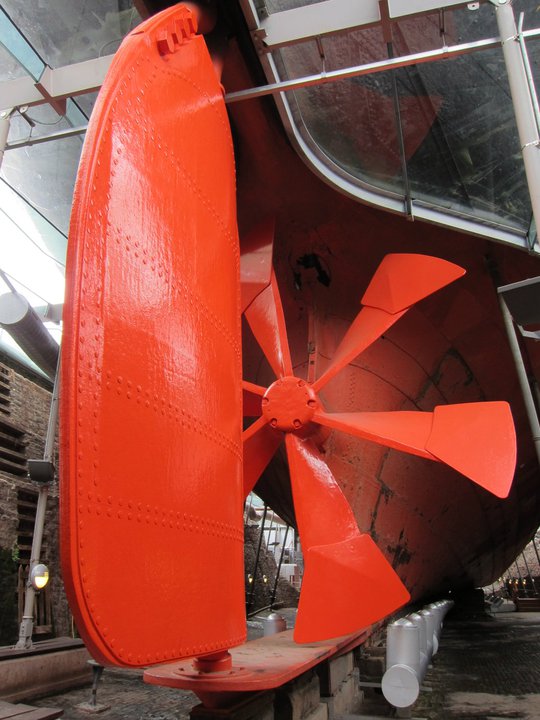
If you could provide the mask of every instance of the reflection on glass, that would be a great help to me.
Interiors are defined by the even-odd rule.
[[[15,0],[3,0],[2,5],[4,9],[46,63],[52,67],[57,67],[105,55],[114,53],[124,36],[142,20],[130,0],[87,0],[83,3],[70,0],[57,0],[53,3],[33,0],[30,4]]]
[[[480,218],[500,222],[512,228],[526,230],[530,222],[531,208],[513,110],[502,57],[500,50],[494,50],[410,69],[402,74],[404,91],[421,88],[426,98],[438,98],[439,105],[435,121],[428,136],[418,149],[409,159],[408,166],[415,197],[447,207],[457,207]]]
[[[295,93],[298,111],[312,138],[330,160],[353,177],[382,189],[404,193],[396,121],[390,77],[386,74],[378,76],[376,84],[366,79],[350,79],[323,86],[301,90]],[[348,113],[342,112],[345,105]]]
[[[94,92],[92,93],[88,93],[83,95],[77,96],[76,101],[78,105],[84,114],[89,118],[93,109],[98,93]]]
[[[276,13],[282,11],[319,3],[322,0],[266,0],[265,6],[268,13]]]
[[[355,78],[301,90],[289,94],[294,117],[303,135],[319,155],[326,157],[329,168],[370,187],[405,194],[401,163],[406,160],[413,201],[419,201],[484,222],[499,224],[522,233],[529,230],[531,207],[502,52],[498,48],[440,61]],[[386,47],[380,28],[370,28],[324,38],[325,70],[331,70],[360,65],[387,58],[392,48],[395,55],[404,55],[441,47],[441,28],[449,45],[497,35],[493,8],[486,5],[475,11],[465,8],[444,13],[443,23],[438,13],[403,20],[394,26],[393,48]],[[278,66],[283,78],[298,77],[322,72],[322,60],[315,41],[284,48],[279,53]],[[528,27],[540,19],[535,2],[515,2],[515,10],[527,9]],[[531,40],[528,46],[534,72],[540,59],[540,44]],[[395,100],[399,103],[405,158],[400,155]]]

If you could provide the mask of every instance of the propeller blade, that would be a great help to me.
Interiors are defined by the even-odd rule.
[[[305,567],[294,635],[294,641],[301,643],[314,642],[348,634],[369,626],[387,616],[409,601],[410,595],[393,569],[375,543],[368,534],[359,534],[352,539],[331,545],[313,546],[304,554]]]
[[[297,642],[312,642],[332,637],[337,637],[367,626],[387,615],[409,600],[409,594],[390,565],[369,535],[360,533],[350,506],[325,462],[312,442],[287,433],[286,443],[296,516],[304,554],[305,570],[294,637]]]
[[[243,389],[243,417],[256,417],[260,416],[262,412],[261,403],[262,397],[267,390],[261,386],[251,383],[247,381],[243,381],[242,385]]]
[[[450,262],[429,256],[414,254],[388,254],[381,262],[361,300],[363,306],[335,352],[331,365],[313,385],[315,392],[319,391],[344,367],[376,340],[398,320],[411,306],[460,277],[466,272],[462,268]]]
[[[257,420],[246,430],[242,433],[243,445],[243,464],[244,496],[248,495],[267,466],[283,440],[283,434],[275,430],[268,425],[265,418],[262,417]]]
[[[322,425],[408,453],[447,464],[476,483],[499,497],[507,497],[512,482],[516,459],[516,444],[514,427],[509,405],[504,402],[486,402],[439,406],[432,412],[405,411],[365,413],[326,413],[318,410],[312,419]]]
[[[323,374],[313,384],[314,391],[319,392],[336,374],[373,343],[397,321],[406,312],[404,311],[392,315],[383,310],[370,307],[365,307],[361,309],[334,353],[331,364]]]
[[[439,290],[465,274],[465,270],[459,266],[439,258],[417,254],[388,254],[383,259],[373,277],[361,301],[361,305],[382,309],[389,313],[394,314],[407,309],[421,300]]]
[[[275,227],[275,218],[270,218],[265,220],[248,233],[246,237],[242,238],[241,247],[240,272],[241,280],[241,309],[243,313],[247,307],[260,292],[270,285],[272,270],[272,263],[273,243]]]
[[[517,450],[515,430],[510,406],[505,402],[484,402],[442,406],[434,408],[432,431],[425,448],[439,460],[447,464],[493,494],[501,498],[508,497],[515,471]]]
[[[425,446],[432,430],[433,413],[412,411],[376,412],[336,413],[328,413],[321,411],[317,411],[312,419],[324,426],[344,432],[348,434],[396,449],[430,459],[435,460],[432,454],[426,451]]]
[[[277,378],[293,375],[292,365],[281,298],[275,274],[272,269],[270,285],[261,292],[251,303],[245,311],[245,316],[257,341],[264,353]]]

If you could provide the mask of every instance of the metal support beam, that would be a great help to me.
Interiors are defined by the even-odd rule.
[[[327,35],[344,32],[378,23],[381,19],[378,0],[362,0],[362,2],[352,2],[348,0],[326,0],[312,5],[295,8],[271,14],[259,22],[259,28],[255,31],[254,36],[263,43],[263,49],[270,50]]]
[[[33,137],[9,143],[5,146],[5,151],[6,151],[28,147],[44,143],[51,141],[65,139],[71,137],[80,135],[85,133],[87,129],[87,125],[83,126],[70,128],[45,135]]]
[[[522,51],[522,44],[516,27],[512,4],[512,0],[498,0],[494,5],[510,87],[527,180],[536,227],[540,227],[540,137],[536,119],[534,103],[530,90],[526,67]]]
[[[397,18],[406,16],[415,15],[458,6],[465,6],[471,3],[463,0],[388,0],[389,11],[391,18]]]
[[[272,13],[263,18],[259,18],[251,0],[241,0],[244,12],[256,43],[262,52],[270,52],[280,47],[298,43],[333,34],[348,32],[377,24],[382,20],[379,5],[380,0],[362,0],[356,3],[349,0],[325,0],[308,5]],[[389,17],[394,20],[404,17],[423,14],[437,10],[468,5],[464,0],[388,0]]]
[[[532,587],[534,594],[537,591],[535,581],[531,573],[526,557],[525,552],[522,552],[522,555],[528,575],[531,581]]]
[[[473,42],[444,47],[428,51],[383,60],[302,77],[230,93],[225,96],[225,102],[230,103],[264,96],[328,83],[349,78],[357,77],[384,72],[407,66],[423,64],[434,61],[447,59],[500,46],[500,41],[498,37],[485,39]],[[524,37],[540,36],[540,28],[524,33]]]
[[[1,168],[6,147],[10,128],[10,120],[13,109],[6,109],[0,112],[0,168]]]
[[[535,552],[539,566],[540,568],[540,555],[537,547],[536,544],[535,536],[534,535],[531,541],[531,542]]]
[[[31,77],[25,77],[0,83],[0,109],[27,106],[33,106],[47,103],[51,104],[66,98],[88,93],[98,90],[103,82],[114,55],[109,55],[53,69],[46,67],[38,82],[34,82]]]

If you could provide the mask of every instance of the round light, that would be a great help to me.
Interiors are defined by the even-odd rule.
[[[41,563],[34,566],[31,571],[30,578],[31,583],[34,588],[39,591],[43,589],[47,584],[49,580],[49,571],[47,566]]]

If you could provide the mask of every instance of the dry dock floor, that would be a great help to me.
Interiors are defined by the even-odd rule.
[[[525,720],[540,720],[540,612],[502,614],[463,620],[449,616],[442,633],[440,649],[425,679],[425,686],[431,689],[422,693],[412,713],[412,717],[428,720],[500,720],[508,718],[521,718]],[[111,708],[93,716],[76,706],[90,700],[90,687],[31,701],[33,706],[51,706],[64,708],[64,720],[87,720],[92,716],[104,720],[188,720],[190,710],[198,701],[192,693],[145,685],[139,672],[106,669],[98,690],[97,701]],[[392,711],[379,697],[367,702],[362,712],[366,716],[392,717]],[[362,714],[347,717],[362,718]]]
[[[412,715],[433,720],[500,720],[504,718],[521,718],[525,720],[540,720],[540,612],[524,612],[520,613],[508,613],[466,620],[454,620],[450,614],[441,635],[441,647],[425,679],[425,685],[431,688],[431,692],[422,693]]]

